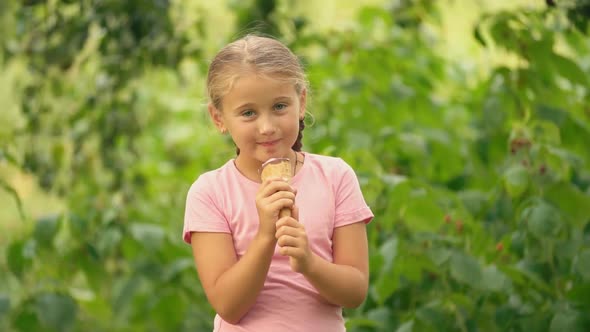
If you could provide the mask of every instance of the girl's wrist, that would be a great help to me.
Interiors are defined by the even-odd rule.
[[[277,239],[276,239],[274,234],[267,234],[259,230],[254,239],[255,241],[259,242],[264,245],[272,245],[274,249],[275,244],[276,246]]]

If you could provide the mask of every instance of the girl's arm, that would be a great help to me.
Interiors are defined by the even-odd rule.
[[[332,303],[348,308],[354,308],[360,306],[366,298],[369,282],[368,247],[365,222],[360,222],[336,228],[333,235],[333,264],[314,254],[313,254],[309,269],[304,275],[309,282],[314,286],[325,299]]]
[[[281,247],[280,252],[284,255],[290,256],[292,268],[297,272],[302,273],[305,277],[318,291],[323,298],[333,304],[348,308],[354,308],[362,304],[366,297],[368,289],[369,272],[368,263],[368,247],[365,222],[359,222],[340,227],[334,229],[333,240],[333,263],[325,260],[311,251],[307,242],[307,237],[301,223],[291,220],[280,220],[277,224],[277,238]]]
[[[192,248],[197,270],[208,300],[219,316],[231,324],[236,324],[254,303],[263,286],[270,264],[276,242],[275,237],[258,234],[252,241],[245,254],[238,260],[236,256],[232,238],[230,234],[224,233],[210,233],[194,232],[191,237]]]

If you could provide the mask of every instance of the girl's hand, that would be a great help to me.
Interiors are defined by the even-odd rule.
[[[279,213],[282,208],[292,208],[294,204],[296,190],[283,180],[279,178],[271,178],[262,182],[256,196],[256,205],[259,217],[259,234],[268,236],[274,239],[277,228],[276,223],[279,218]]]
[[[313,256],[313,255],[309,247],[307,235],[304,226],[297,221],[299,213],[297,207],[293,206],[292,211],[293,217],[282,217],[276,224],[276,237],[278,245],[280,246],[279,253],[285,256],[289,256],[291,269],[295,272],[304,274],[309,271]]]

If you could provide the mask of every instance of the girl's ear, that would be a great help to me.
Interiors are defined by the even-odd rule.
[[[211,118],[214,124],[217,128],[222,134],[226,132],[227,130],[224,124],[223,118],[220,110],[218,110],[212,103],[208,103],[208,111]]]
[[[306,105],[307,94],[307,90],[305,89],[306,88],[302,89],[299,99],[300,102],[299,119],[303,119],[305,115]]]

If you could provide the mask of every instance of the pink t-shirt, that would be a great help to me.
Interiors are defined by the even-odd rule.
[[[297,189],[296,204],[299,208],[299,222],[304,224],[311,250],[328,261],[333,262],[332,243],[333,228],[363,221],[367,223],[374,217],[362,195],[358,181],[352,168],[340,158],[305,153],[305,162],[300,170],[290,182]],[[270,331],[327,331],[334,332],[345,331],[341,307],[330,304],[321,298],[318,292],[302,275],[291,270],[288,257],[279,254],[277,245],[264,286],[255,303],[237,325],[232,325],[216,315],[214,322],[214,332],[247,331],[265,332]],[[235,167],[234,161],[230,160],[219,169],[202,174],[193,184],[188,192],[184,222],[183,239],[190,244],[191,232],[222,232],[231,234],[238,259],[244,255],[258,228],[258,216],[255,204],[255,197],[260,184],[246,178]]]

